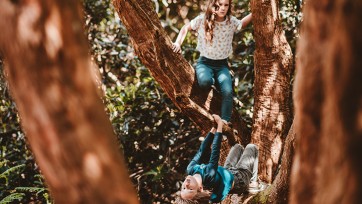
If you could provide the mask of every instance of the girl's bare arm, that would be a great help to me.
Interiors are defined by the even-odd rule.
[[[184,25],[181,29],[178,35],[176,40],[173,44],[173,47],[172,48],[174,52],[177,52],[175,53],[181,52],[181,46],[189,30],[190,32],[191,28],[191,25],[192,24],[188,23]]]
[[[242,22],[242,28],[245,28],[252,20],[252,14],[251,13],[246,16],[241,20]]]

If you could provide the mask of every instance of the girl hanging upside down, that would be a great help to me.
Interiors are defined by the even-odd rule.
[[[212,128],[201,145],[198,151],[187,167],[187,176],[182,184],[180,196],[176,199],[176,203],[198,203],[206,200],[214,203],[220,202],[226,198],[227,194],[231,191],[234,193],[240,194],[248,190],[250,194],[258,192],[263,189],[261,189],[257,182],[258,166],[258,150],[255,144],[248,144],[245,149],[239,144],[235,144],[231,149],[223,166],[218,166],[222,137],[222,130],[223,122],[219,115],[213,115],[214,119],[217,124],[217,129]],[[209,163],[201,163],[206,159]]]

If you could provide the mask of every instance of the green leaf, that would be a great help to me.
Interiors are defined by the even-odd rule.
[[[0,203],[1,204],[13,203],[16,200],[21,201],[25,195],[24,193],[15,193],[11,194],[1,200]]]

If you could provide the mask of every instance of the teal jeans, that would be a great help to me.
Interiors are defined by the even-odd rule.
[[[196,67],[196,74],[199,86],[204,89],[209,90],[213,84],[220,90],[222,97],[221,114],[221,118],[229,122],[231,118],[233,102],[232,76],[231,78],[228,64],[227,59],[219,60],[214,60],[201,56],[198,60]]]

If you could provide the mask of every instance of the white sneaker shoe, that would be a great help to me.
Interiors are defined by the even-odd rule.
[[[251,194],[256,194],[260,192],[265,190],[270,184],[265,183],[261,181],[257,182],[254,182],[249,185],[248,192]]]

